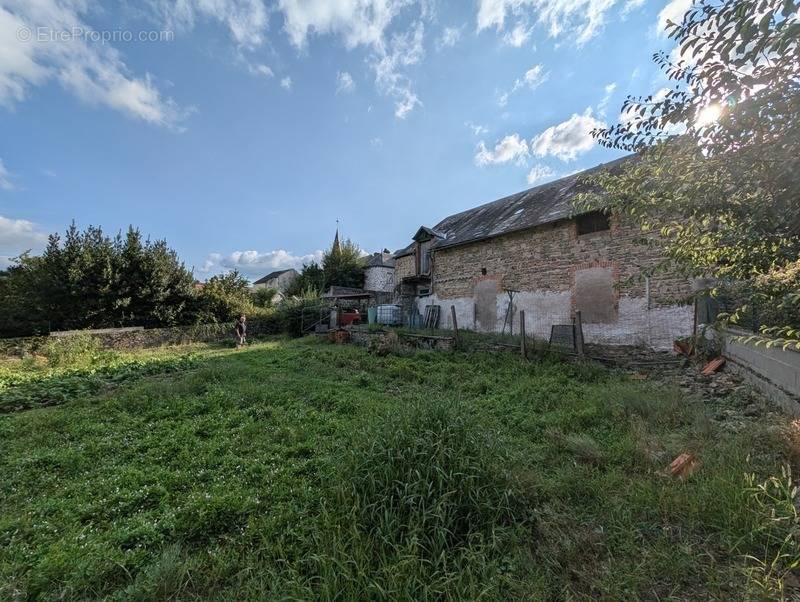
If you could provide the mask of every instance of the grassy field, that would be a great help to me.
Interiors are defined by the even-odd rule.
[[[85,350],[49,351],[48,359],[0,362],[0,600],[624,600],[773,599],[791,596],[800,555],[800,529],[793,486],[786,470],[798,459],[798,442],[791,421],[771,413],[745,392],[702,401],[659,376],[641,380],[596,366],[566,364],[547,359],[526,363],[510,354],[416,352],[379,357],[357,347],[275,338],[240,351],[205,346],[125,354]],[[685,450],[703,460],[699,470],[684,482],[663,475],[664,466]]]

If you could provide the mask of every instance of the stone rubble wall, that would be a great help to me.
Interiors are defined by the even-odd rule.
[[[629,224],[622,224],[619,219],[613,217],[611,230],[578,236],[574,220],[564,221],[448,249],[441,249],[435,253],[433,290],[441,299],[472,296],[475,282],[483,278],[494,278],[505,288],[529,291],[563,292],[574,290],[576,270],[604,266],[615,268],[619,286],[617,290],[620,296],[644,297],[647,291],[645,281],[639,278],[643,270],[654,267],[664,259],[658,248],[650,244],[640,244],[646,240],[652,243],[655,235],[647,235]],[[672,274],[660,273],[651,277],[649,288],[651,306],[673,305],[692,294],[691,281]]]
[[[92,330],[82,330],[54,333],[53,338],[67,338],[71,336],[88,335],[98,340],[104,348],[119,350],[128,350],[204,342],[234,341],[234,323],[222,323],[147,329],[128,328]],[[47,336],[0,339],[0,355],[18,355],[35,352],[52,338]],[[275,320],[266,320],[253,319],[248,322],[247,335],[251,337],[277,333]]]
[[[365,278],[364,289],[368,291],[381,292],[385,292],[389,293],[393,292],[395,284],[395,272],[394,268],[381,266],[379,267],[370,267],[365,270]]]

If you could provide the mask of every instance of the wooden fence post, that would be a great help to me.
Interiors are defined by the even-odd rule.
[[[527,359],[526,331],[525,328],[525,314],[524,310],[520,310],[520,324],[521,346],[521,354],[523,359]]]
[[[451,315],[453,327],[454,335],[454,341],[457,345],[459,336],[458,329],[458,325],[457,321],[456,312],[454,305],[451,305]]]
[[[576,310],[575,314],[576,322],[576,331],[575,335],[576,343],[576,348],[579,359],[584,357],[584,343],[582,325],[582,315],[580,310]]]

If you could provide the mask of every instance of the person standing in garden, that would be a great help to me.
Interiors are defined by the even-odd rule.
[[[237,339],[237,343],[236,348],[239,349],[243,347],[246,343],[246,315],[241,315],[237,321],[235,327],[235,332]]]

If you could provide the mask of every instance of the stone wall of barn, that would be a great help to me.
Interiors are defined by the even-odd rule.
[[[400,284],[404,278],[415,275],[415,256],[412,254],[406,256],[395,258],[395,283]]]
[[[671,348],[674,339],[691,333],[693,322],[692,307],[688,300],[693,288],[689,280],[661,272],[647,278],[642,277],[642,270],[656,266],[662,259],[657,248],[646,242],[654,240],[630,225],[612,218],[610,230],[578,235],[574,220],[565,220],[537,228],[438,251],[434,255],[433,295],[416,300],[421,313],[428,304],[442,305],[442,326],[450,327],[449,305],[455,306],[460,327],[491,332],[502,331],[509,303],[506,289],[516,289],[512,313],[515,332],[519,326],[519,310],[525,310],[528,333],[547,339],[553,324],[571,324],[576,308],[581,310],[586,342],[602,344],[642,344],[658,349]]]

